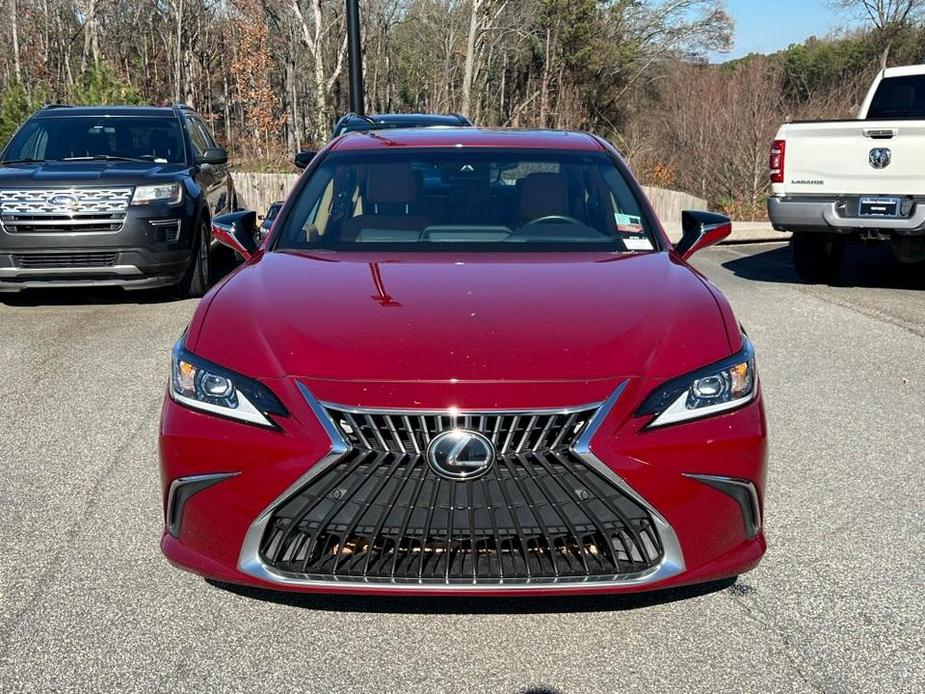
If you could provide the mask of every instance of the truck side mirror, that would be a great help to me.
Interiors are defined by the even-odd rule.
[[[305,169],[312,160],[316,156],[317,152],[306,150],[296,153],[294,159],[294,163],[297,168],[301,169]]]
[[[228,159],[227,151],[223,148],[219,147],[213,147],[205,150],[197,159],[197,163],[201,164],[218,165],[222,165],[227,163]]]
[[[212,237],[222,244],[237,252],[246,260],[251,258],[258,248],[258,244],[256,240],[257,233],[256,212],[244,210],[215,217],[212,221],[211,229]]]
[[[732,224],[729,218],[718,214],[696,210],[684,210],[682,214],[682,228],[683,232],[681,240],[676,244],[675,250],[685,261],[699,250],[718,243],[730,235],[732,228]]]

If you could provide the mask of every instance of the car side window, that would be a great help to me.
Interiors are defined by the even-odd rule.
[[[201,155],[210,147],[202,132],[201,128],[199,128],[193,118],[187,116],[186,119],[187,126],[194,149],[197,156]]]
[[[199,118],[193,118],[194,122],[198,128],[208,148],[215,148],[217,145],[208,128]]]

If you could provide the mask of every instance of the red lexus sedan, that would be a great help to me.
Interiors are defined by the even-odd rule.
[[[161,416],[160,449],[165,521],[162,550],[178,566],[221,581],[286,590],[380,594],[555,594],[649,590],[734,576],[755,567],[766,549],[761,522],[766,463],[766,427],[753,349],[722,294],[685,261],[693,253],[730,233],[728,219],[703,212],[683,213],[683,239],[672,247],[643,192],[616,151],[600,138],[582,133],[461,129],[355,133],[335,140],[312,160],[259,249],[254,212],[239,212],[214,220],[213,234],[247,260],[206,296],[173,351],[171,377]]]

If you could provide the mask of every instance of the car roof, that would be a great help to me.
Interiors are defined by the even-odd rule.
[[[95,116],[137,116],[175,118],[178,110],[171,106],[164,107],[146,106],[128,106],[124,105],[110,106],[83,106],[51,105],[43,108],[36,113],[34,117],[41,118]]]
[[[603,151],[604,147],[599,141],[588,133],[556,130],[494,129],[471,127],[453,127],[449,128],[427,128],[397,129],[385,131],[360,131],[347,133],[336,140],[332,146],[333,151],[353,151],[383,149],[398,147],[420,148],[425,147],[444,148],[459,147],[510,148],[526,148],[589,151]]]

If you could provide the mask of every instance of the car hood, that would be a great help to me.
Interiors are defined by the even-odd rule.
[[[46,186],[51,187],[88,184],[105,185],[132,185],[158,182],[166,178],[175,178],[177,173],[187,168],[182,164],[164,164],[141,162],[80,161],[62,162],[49,161],[35,164],[13,164],[0,167],[0,187],[29,187]]]
[[[309,255],[290,253],[267,253],[243,267],[202,303],[190,328],[186,346],[203,357],[245,374],[262,378],[293,377],[371,382],[508,382],[609,379],[640,375],[663,378],[684,373],[729,355],[732,350],[719,300],[694,271],[665,252],[635,255],[587,254],[434,255],[425,253],[369,257],[358,254]]]

